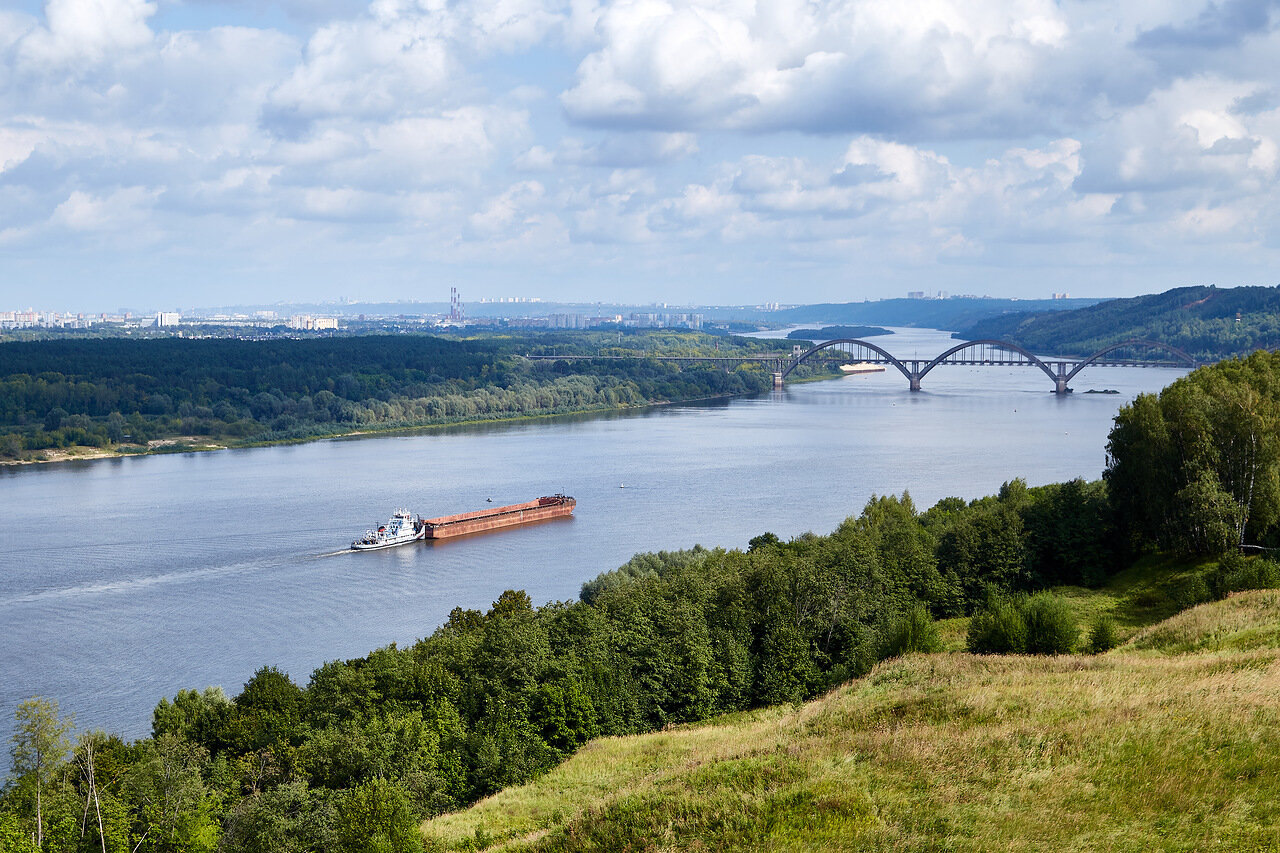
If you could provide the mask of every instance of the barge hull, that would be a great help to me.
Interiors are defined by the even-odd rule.
[[[424,539],[437,540],[520,525],[550,519],[570,516],[576,504],[576,499],[565,495],[553,495],[524,503],[424,520]]]

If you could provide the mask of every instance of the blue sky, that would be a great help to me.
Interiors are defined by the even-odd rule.
[[[845,301],[927,290],[1025,297],[1129,295],[1188,284],[1276,284],[1280,244],[1280,11],[1277,2],[970,0],[474,0],[280,0],[270,3],[211,0],[21,0],[0,10],[0,308],[167,308],[331,298],[444,300],[453,285],[468,299],[521,294],[551,299],[727,303]]]

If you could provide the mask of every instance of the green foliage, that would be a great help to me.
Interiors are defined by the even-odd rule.
[[[590,336],[449,340],[412,334],[306,340],[66,339],[6,344],[0,351],[0,457],[22,458],[37,450],[74,446],[144,445],[157,437],[193,436],[234,443],[304,439],[347,432],[593,410],[759,392],[769,388],[770,377],[758,364],[727,372],[713,365],[678,366],[653,360],[528,361],[518,356],[541,347],[571,354],[597,355],[605,338]],[[722,339],[694,334],[656,333],[627,341],[668,354],[743,354],[777,345],[745,339]]]
[[[1106,478],[1116,515],[1131,547],[1153,546],[1196,554],[1220,554],[1235,546],[1265,540],[1280,519],[1280,354],[1259,352],[1243,360],[1223,362],[1195,372],[1164,389],[1159,396],[1142,395],[1120,411],[1109,439]]]
[[[941,650],[942,645],[937,628],[924,605],[916,605],[894,620],[890,625],[881,646],[880,653],[881,658],[889,658],[911,653],[933,653]]]
[[[954,330],[966,328],[981,320],[1013,314],[1022,316],[1029,312],[1060,312],[1100,302],[1096,299],[1032,300],[1018,300],[983,297],[953,297],[946,299],[886,299],[877,301],[813,304],[782,310],[771,315],[770,320],[792,323],[812,323],[879,324],[889,326],[907,326]]]
[[[861,339],[869,337],[893,334],[890,330],[876,326],[860,325],[839,325],[825,327],[818,329],[798,329],[788,332],[787,339],[809,341],[814,343],[840,339]]]
[[[1071,311],[1021,312],[992,317],[966,327],[960,335],[970,339],[990,338],[1013,341],[1036,352],[1066,353],[1085,357],[1111,344],[1130,339],[1156,340],[1171,344],[1203,360],[1245,355],[1259,349],[1280,348],[1280,287],[1244,287],[1221,289],[1211,286],[1179,287],[1159,294],[1112,300]]]
[[[1079,625],[1072,610],[1063,598],[1049,593],[1038,593],[1029,597],[1021,607],[1026,627],[1026,652],[1030,654],[1070,654],[1075,650],[1079,636]]]
[[[33,830],[29,830],[17,816],[8,812],[0,812],[0,851],[7,853],[38,853],[39,849],[36,845],[33,836]]]
[[[1025,653],[1027,646],[1027,625],[1022,610],[1015,601],[1008,599],[997,599],[973,613],[969,623],[966,646],[969,652],[977,654],[1014,654]]]
[[[419,853],[422,848],[422,839],[405,791],[395,782],[382,779],[372,779],[340,795],[335,801],[334,853]]]
[[[970,652],[980,654],[1070,654],[1078,643],[1079,626],[1073,611],[1065,600],[1059,596],[1042,592],[1034,595],[992,599],[986,606],[976,611],[970,621],[967,636],[967,647]]]
[[[1114,648],[1119,644],[1119,640],[1114,621],[1108,617],[1102,616],[1095,620],[1089,632],[1087,651],[1091,654],[1102,654]]]
[[[1271,589],[1280,587],[1280,565],[1268,558],[1246,558],[1238,552],[1229,552],[1220,558],[1217,569],[1210,575],[1208,582],[1210,592],[1215,599],[1221,599],[1234,592],[1257,589]]]
[[[205,775],[209,768],[209,755],[205,748],[177,736],[166,734],[142,743],[139,757],[129,768],[125,784],[130,798],[138,805],[140,825],[143,829],[139,850],[171,853],[215,850],[221,831],[214,814],[215,804],[205,787]]]
[[[21,787],[33,793],[36,846],[43,849],[45,829],[44,801],[46,786],[65,761],[70,745],[68,734],[72,727],[71,721],[60,718],[56,700],[37,697],[21,702],[15,712],[15,727],[11,739],[11,757],[13,773],[17,776]]]

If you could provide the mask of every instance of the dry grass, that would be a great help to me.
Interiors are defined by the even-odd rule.
[[[1158,624],[1145,628],[1134,637],[1130,645],[1137,649],[1149,649],[1170,653],[1268,648],[1280,648],[1280,590],[1264,590],[1231,595],[1224,601],[1194,607]]]
[[[423,824],[429,845],[445,849],[562,850],[1280,850],[1280,592],[1246,593],[1189,611],[1142,633],[1124,648],[1100,657],[977,657],[955,653],[911,657],[882,664],[868,676],[805,706],[756,712],[646,736],[598,740],[537,782],[493,796],[470,809]]]

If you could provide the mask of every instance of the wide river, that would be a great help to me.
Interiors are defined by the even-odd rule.
[[[133,738],[149,733],[151,708],[181,688],[221,685],[233,696],[258,667],[274,664],[304,685],[318,664],[429,635],[454,607],[486,609],[505,588],[525,589],[536,603],[574,598],[583,582],[643,551],[704,546],[741,547],[764,530],[786,538],[808,531],[827,533],[875,494],[910,492],[921,509],[946,496],[979,497],[1020,476],[1032,485],[1102,474],[1107,433],[1117,409],[1140,392],[1160,390],[1184,370],[1094,367],[1074,379],[1075,394],[1059,398],[1037,369],[943,366],[927,376],[916,394],[897,371],[788,386],[784,391],[714,404],[663,407],[632,413],[278,447],[0,468],[0,739],[7,744],[17,703],[34,695],[55,697],[81,728],[104,728]],[[578,497],[575,518],[451,541],[358,554],[343,549],[354,537],[401,505],[429,517],[525,500],[555,491]],[[904,329],[876,341],[901,358],[931,358],[952,343],[945,332]],[[1084,394],[1089,388],[1117,388],[1119,395]]]

